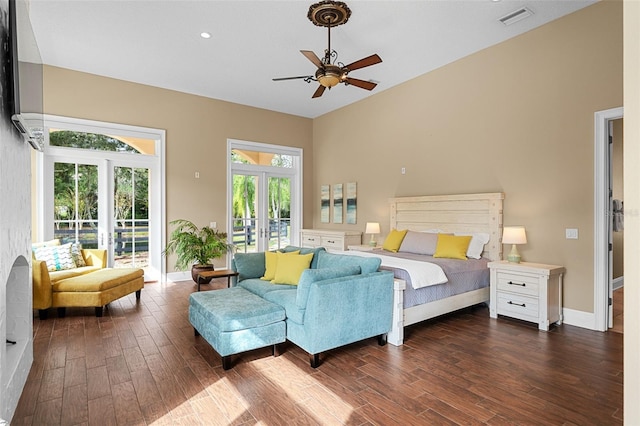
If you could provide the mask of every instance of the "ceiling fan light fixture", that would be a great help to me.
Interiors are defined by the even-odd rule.
[[[319,83],[326,88],[330,88],[335,86],[340,83],[343,79],[343,73],[340,67],[331,65],[327,65],[324,69],[321,68],[316,71],[316,78]]]

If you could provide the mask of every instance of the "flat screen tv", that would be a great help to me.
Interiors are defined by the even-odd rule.
[[[42,150],[44,137],[43,104],[43,83],[42,62],[28,14],[25,0],[9,0],[9,35],[10,65],[12,97],[12,122],[26,141],[36,150]]]

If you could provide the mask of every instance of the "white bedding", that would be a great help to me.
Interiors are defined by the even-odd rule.
[[[411,286],[415,289],[446,283],[448,280],[442,268],[438,265],[431,263],[414,260],[397,258],[397,257],[386,256],[378,251],[365,252],[347,251],[340,254],[343,254],[370,257],[379,257],[382,261],[382,266],[403,269],[408,273],[411,280]]]

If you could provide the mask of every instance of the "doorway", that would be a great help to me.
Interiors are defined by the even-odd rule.
[[[624,214],[621,208],[623,204],[622,171],[622,128],[623,108],[616,108],[595,113],[595,149],[594,198],[595,202],[594,257],[594,329],[601,331],[608,331],[614,324],[614,281],[618,285],[622,281],[623,273],[618,266],[616,273],[616,264],[621,265],[622,249],[621,237],[623,228],[623,215],[618,217],[622,222],[618,230],[614,231],[614,205],[618,214]],[[614,278],[614,273],[621,276]]]
[[[228,140],[229,183],[228,188],[228,214],[229,222],[227,229],[233,230],[230,239],[238,252],[248,253],[279,249],[292,244],[297,244],[301,220],[301,159],[302,153],[300,149],[241,141]]]
[[[59,117],[45,116],[45,145],[43,153],[38,155],[37,178],[37,239],[41,241],[58,238],[66,242],[80,242],[83,248],[107,249],[107,266],[112,267],[136,267],[145,270],[145,281],[159,280],[164,271],[161,253],[164,242],[164,178],[162,156],[164,149],[164,131]]]

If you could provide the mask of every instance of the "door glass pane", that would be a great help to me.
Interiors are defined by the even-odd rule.
[[[54,238],[59,238],[61,243],[72,242],[80,242],[83,248],[98,248],[98,166],[74,163],[54,163]]]
[[[56,130],[51,129],[50,132],[50,145],[59,147],[78,148],[92,150],[118,152],[125,152],[133,154],[138,154],[153,155],[155,151],[155,141],[153,140],[128,137],[114,137],[101,134],[87,133],[74,131]]]
[[[114,167],[114,228],[113,232],[114,254],[114,267],[130,267],[145,268],[149,266],[149,170],[144,168]]]
[[[293,156],[268,152],[251,151],[245,150],[233,149],[231,152],[231,161],[235,163],[248,164],[264,165],[285,168],[293,168]]]
[[[258,176],[235,174],[233,178],[233,243],[236,247],[237,252],[245,253],[257,251],[257,211],[256,207],[257,199],[256,188],[258,188]]]
[[[268,180],[269,183],[268,188],[269,192],[268,196],[269,234],[269,250],[280,249],[290,244],[290,235],[291,221],[290,217],[291,201],[291,178],[269,177]]]

